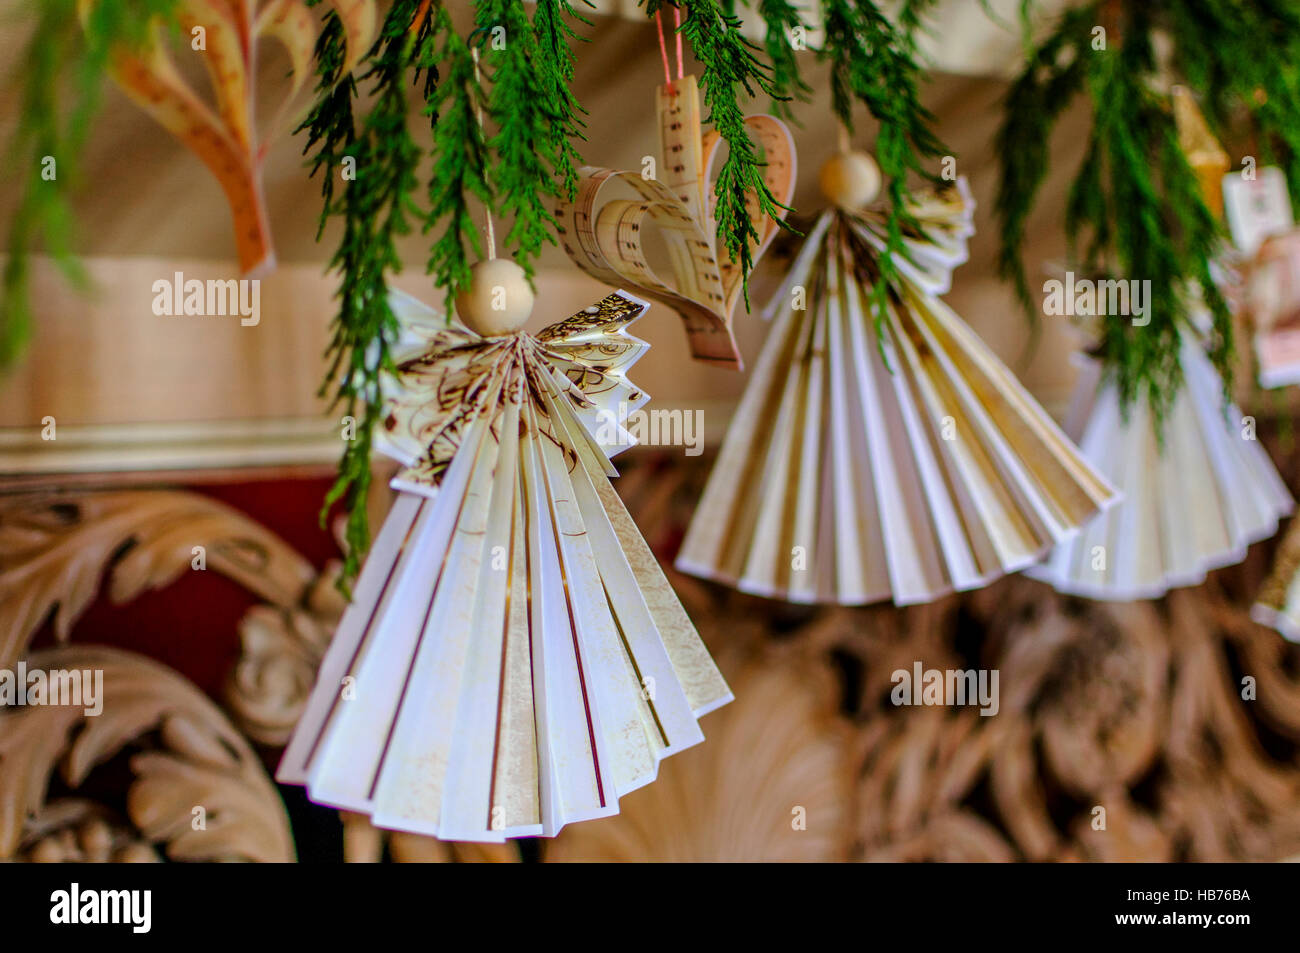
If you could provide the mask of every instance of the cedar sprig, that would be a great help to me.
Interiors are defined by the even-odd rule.
[[[439,223],[445,223],[441,234],[431,247],[427,266],[435,287],[444,290],[446,310],[450,315],[456,295],[470,283],[471,253],[475,259],[483,257],[483,246],[468,198],[474,195],[486,208],[492,205],[492,194],[487,178],[489,158],[484,133],[476,116],[484,97],[475,69],[470,48],[453,28],[444,7],[439,4],[437,29],[444,39],[439,58],[445,75],[425,107],[433,123],[435,160],[427,188],[429,206],[424,230],[427,234]]]
[[[559,64],[541,53],[534,29],[521,0],[479,0],[476,6],[476,31],[469,42],[479,44],[484,74],[491,84],[486,109],[496,128],[488,143],[496,158],[489,172],[496,213],[512,221],[504,241],[516,261],[532,278],[534,262],[545,243],[557,244],[556,225],[551,200],[559,196],[555,173],[567,180],[566,170],[553,168],[552,163],[563,163],[566,155],[554,155],[555,138],[566,134],[553,128],[553,111],[558,105],[546,102],[546,96],[558,86],[567,86]],[[494,29],[504,29],[504,45],[500,49],[492,42]]]
[[[833,112],[848,131],[852,134],[854,103],[861,102],[878,125],[875,154],[887,187],[889,203],[885,228],[885,246],[879,260],[880,276],[872,288],[873,312],[878,333],[881,329],[888,290],[898,275],[893,256],[905,254],[904,232],[919,228],[908,208],[908,177],[911,172],[933,181],[937,178],[926,169],[925,161],[947,151],[933,130],[934,115],[920,102],[924,68],[915,40],[933,0],[907,0],[899,10],[895,21],[888,18],[873,0],[822,0],[825,36],[820,56],[829,62]]]
[[[330,264],[341,278],[328,353],[330,363],[321,394],[333,393],[333,408],[343,407],[355,422],[355,436],[345,446],[336,482],[327,494],[321,520],[340,498],[347,512],[347,551],[340,584],[345,590],[370,542],[365,503],[371,480],[370,461],[373,430],[383,407],[382,376],[393,367],[390,349],[400,331],[388,302],[388,277],[402,269],[396,240],[411,230],[411,220],[424,217],[412,200],[423,152],[415,142],[407,125],[407,72],[428,62],[432,34],[425,6],[414,0],[395,0],[356,84],[370,92],[373,106],[356,128],[350,117],[354,89],[338,90],[341,35],[337,30],[325,32],[317,62],[321,98],[308,120],[309,143],[317,144],[312,168],[324,172],[325,216],[342,219],[342,237]],[[356,177],[336,195],[331,180],[347,156],[355,161]]]
[[[1031,53],[1023,70],[1008,90],[1003,105],[1005,117],[995,137],[996,153],[1002,157],[1000,185],[995,206],[1001,229],[998,273],[1011,282],[1019,298],[1031,315],[1037,314],[1021,256],[1028,219],[1049,167],[1050,130],[1076,95],[1083,90],[1092,29],[1097,22],[1097,4],[1065,11],[1057,29]],[[1089,217],[1099,226],[1096,237],[1104,246],[1108,241],[1108,218],[1104,192],[1079,190],[1079,196],[1100,204]],[[1090,148],[1083,170],[1095,178],[1097,157]]]
[[[586,41],[566,22],[571,19],[590,26],[591,22],[579,13],[568,0],[537,0],[533,21],[537,42],[539,80],[543,90],[542,104],[550,112],[551,122],[547,138],[538,145],[546,151],[546,158],[559,180],[560,193],[570,202],[576,197],[578,177],[577,170],[582,161],[574,140],[585,140],[582,117],[586,112],[573,94],[571,88],[575,73],[573,52],[569,41]]]
[[[778,94],[772,98],[771,109],[774,114],[788,121],[796,122],[792,102],[808,102],[813,89],[803,80],[798,63],[798,52],[791,43],[792,31],[802,28],[807,33],[808,27],[796,7],[787,0],[757,0],[757,11],[765,26],[764,49],[772,68],[772,84]]]
[[[1125,3],[1097,1],[1063,14],[1052,33],[1033,50],[1007,97],[997,143],[1002,168],[996,209],[1000,222],[1000,267],[1036,322],[1040,306],[1031,292],[1022,257],[1026,224],[1047,171],[1050,134],[1063,111],[1081,94],[1092,103],[1092,123],[1083,159],[1067,197],[1065,229],[1072,254],[1089,273],[1150,283],[1148,323],[1136,327],[1128,315],[1099,315],[1102,356],[1116,382],[1126,413],[1136,399],[1147,399],[1158,420],[1164,420],[1181,383],[1180,346],[1183,329],[1189,326],[1190,297],[1198,291],[1211,316],[1209,353],[1227,388],[1231,386],[1234,342],[1231,318],[1225,300],[1211,276],[1211,262],[1222,247],[1222,228],[1206,204],[1198,179],[1181,148],[1170,103],[1158,90],[1170,77],[1158,65],[1154,37],[1158,30],[1175,40],[1167,68],[1194,89],[1208,83],[1207,121],[1224,123],[1244,109],[1283,150],[1300,131],[1300,112],[1285,83],[1270,79],[1266,99],[1281,101],[1275,114],[1252,106],[1264,77],[1252,65],[1230,57],[1245,50],[1246,29],[1295,47],[1296,41],[1271,32],[1300,26],[1272,2],[1186,4],[1169,2]],[[1094,28],[1107,27],[1105,49],[1094,49]],[[1240,68],[1246,80],[1229,75]]]
[[[19,197],[9,229],[6,261],[0,288],[0,369],[11,365],[22,352],[30,335],[32,320],[29,283],[30,255],[40,249],[49,254],[73,284],[85,285],[85,273],[72,250],[75,219],[70,198],[81,183],[80,158],[100,104],[105,76],[115,50],[138,48],[155,29],[171,33],[177,29],[177,0],[121,0],[89,4],[82,15],[77,0],[43,0],[30,4],[36,23],[17,72],[21,79],[19,115],[8,158]],[[44,156],[55,159],[55,179],[45,179],[42,175]]]
[[[306,134],[307,138],[302,154],[310,156],[308,163],[310,177],[320,176],[323,201],[316,236],[319,242],[333,216],[342,213],[342,208],[335,203],[336,184],[341,178],[336,174],[355,135],[353,103],[358,94],[354,72],[343,74],[343,65],[346,59],[346,34],[337,13],[332,9],[326,12],[321,32],[316,41],[314,56],[316,77],[315,96],[306,116],[294,132]],[[312,0],[311,6],[317,6],[321,0]]]
[[[763,179],[761,159],[744,123],[744,112],[738,95],[742,92],[751,97],[761,92],[778,100],[785,95],[774,80],[771,68],[757,57],[758,49],[741,34],[738,17],[726,12],[715,0],[679,0],[684,13],[680,29],[702,67],[700,82],[708,120],[728,147],[728,153],[715,184],[717,233],[732,260],[738,264],[744,277],[746,301],[748,305],[748,277],[753,265],[753,249],[760,238],[749,213],[748,194],[754,194],[760,212],[786,227],[780,215],[784,207],[771,192]],[[647,15],[653,16],[665,4],[664,0],[646,0]]]

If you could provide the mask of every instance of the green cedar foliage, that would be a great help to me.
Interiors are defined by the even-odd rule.
[[[1000,228],[1000,272],[1012,282],[1032,319],[1040,314],[1021,259],[1026,226],[1048,168],[1050,135],[1061,114],[1080,95],[1092,104],[1092,124],[1083,160],[1067,197],[1066,233],[1080,266],[1089,272],[1151,282],[1150,323],[1139,328],[1123,315],[1101,316],[1102,353],[1127,409],[1139,397],[1148,400],[1159,418],[1167,412],[1182,378],[1177,349],[1190,295],[1198,284],[1213,318],[1208,350],[1228,388],[1232,379],[1233,329],[1226,303],[1210,276],[1211,259],[1220,247],[1222,229],[1205,202],[1195,175],[1182,152],[1170,103],[1157,89],[1176,76],[1201,98],[1209,123],[1222,134],[1242,119],[1251,126],[1265,161],[1277,161],[1286,171],[1294,195],[1300,180],[1300,91],[1293,63],[1300,38],[1300,6],[1291,0],[1223,0],[1122,2],[1098,0],[1062,13],[1048,36],[1029,51],[1027,63],[1007,95],[996,145],[1002,164],[997,206]],[[1171,51],[1166,64],[1157,61],[1155,34],[1165,35]],[[1104,49],[1095,40],[1098,25],[1106,28]]]
[[[402,269],[395,242],[424,216],[413,200],[423,153],[407,128],[409,70],[418,74],[432,69],[433,20],[416,0],[396,0],[385,18],[374,46],[358,68],[356,80],[338,75],[344,54],[342,32],[332,11],[317,46],[318,98],[303,126],[307,133],[313,173],[322,172],[324,202],[321,227],[332,217],[341,220],[341,238],[330,264],[341,278],[322,394],[333,393],[333,404],[355,420],[355,435],[345,446],[336,482],[327,496],[322,521],[335,501],[342,499],[348,514],[346,562],[341,582],[344,586],[354,577],[369,542],[365,503],[371,479],[370,458],[373,429],[382,409],[382,373],[392,367],[390,348],[400,332],[388,302],[388,278]],[[372,101],[369,112],[358,122],[352,107],[359,87],[368,90]],[[335,180],[348,158],[355,163],[355,179],[336,187]],[[425,72],[426,84],[434,74]]]
[[[716,203],[714,211],[719,238],[730,256],[740,267],[746,283],[753,264],[752,250],[759,237],[749,214],[746,195],[752,192],[756,196],[760,212],[781,222],[781,206],[763,180],[761,160],[745,126],[741,93],[751,97],[761,92],[776,99],[785,96],[768,65],[757,56],[758,49],[740,33],[740,20],[713,0],[681,0],[677,5],[683,14],[680,30],[702,67],[701,82],[706,118],[729,148],[714,188]],[[665,6],[674,6],[665,0],[645,0],[646,13],[652,17]]]
[[[512,219],[504,244],[515,249],[514,259],[532,278],[534,261],[547,241],[555,244],[555,219],[549,205],[558,192],[548,157],[553,152],[552,109],[544,98],[546,91],[565,84],[561,75],[544,82],[542,74],[558,69],[552,58],[540,56],[536,33],[520,0],[478,0],[476,6],[476,30],[470,41],[479,44],[485,77],[492,81],[486,108],[497,130],[488,143],[496,157],[489,174],[497,212]]]
[[[772,113],[789,121],[796,121],[791,104],[794,100],[807,102],[813,90],[802,78],[798,64],[798,53],[791,41],[792,31],[801,28],[806,32],[807,28],[796,7],[787,0],[757,0],[757,10],[765,25],[764,50],[772,66],[772,83],[777,93],[772,100]],[[746,0],[752,4],[755,0]]]
[[[855,101],[862,103],[878,125],[875,154],[888,188],[889,202],[885,249],[879,261],[880,277],[873,285],[873,310],[878,332],[888,289],[898,274],[892,256],[903,253],[904,230],[919,227],[907,210],[908,176],[913,172],[934,181],[924,166],[924,160],[944,154],[945,148],[932,130],[933,116],[919,99],[924,67],[916,46],[916,36],[934,0],[906,0],[892,21],[873,0],[822,0],[825,40],[819,56],[830,63],[832,107],[838,119],[850,133],[854,130],[853,111]]]
[[[470,283],[471,251],[475,260],[483,257],[484,249],[468,198],[473,195],[485,207],[491,207],[492,200],[487,171],[489,159],[485,134],[477,119],[484,96],[468,45],[452,28],[442,5],[438,7],[439,29],[445,40],[439,57],[445,74],[429,96],[426,110],[433,122],[433,149],[436,159],[431,172],[428,187],[429,212],[424,229],[427,234],[439,222],[445,223],[439,238],[432,245],[427,265],[435,287],[445,291],[445,310],[450,315],[456,294]]]

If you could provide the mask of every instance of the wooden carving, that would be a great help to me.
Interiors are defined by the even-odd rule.
[[[1300,680],[1296,647],[1251,620],[1246,608],[1268,560],[1262,549],[1247,563],[1159,601],[1125,605],[1080,602],[1015,576],[983,590],[920,607],[822,610],[762,601],[673,574],[672,582],[705,638],[717,649],[742,637],[737,628],[752,625],[801,664],[838,672],[853,736],[842,758],[856,780],[852,818],[836,835],[846,855],[865,861],[1194,861],[1279,860],[1300,854]],[[670,807],[654,797],[675,790],[669,764],[657,786],[628,801],[623,818],[565,832],[547,852],[547,859],[740,856],[747,839],[727,841],[726,812],[717,803],[737,796],[724,776],[695,775],[696,790]],[[629,469],[620,488],[662,559],[670,555],[697,497],[707,460],[694,467],[662,459]],[[893,704],[893,674],[919,661],[928,669],[999,671],[999,712],[983,717],[974,706]],[[725,651],[718,657],[736,689],[737,703],[705,721],[712,743],[728,747],[733,734],[750,737],[756,754],[768,741],[762,730],[768,707],[749,700],[760,693],[771,707],[790,704],[780,692],[734,674]],[[680,819],[703,811],[710,824],[669,824],[672,811]]]
[[[208,570],[222,573],[274,605],[297,606],[317,574],[310,564],[277,536],[231,507],[197,494],[174,491],[113,491],[101,493],[48,493],[0,495],[0,668],[8,667],[24,653],[31,637],[51,616],[56,639],[66,641],[74,623],[92,602],[106,578],[110,600],[117,604],[129,602],[147,590],[164,587],[195,568],[200,556]]]
[[[1283,643],[1206,588],[1177,591],[1161,603],[1113,604],[1071,602],[1027,581],[1012,578],[966,600],[951,599],[927,610],[836,612],[809,628],[810,645],[858,658],[866,679],[857,702],[860,739],[858,825],[863,860],[1276,860],[1300,849],[1300,772],[1264,750],[1256,721],[1268,722],[1300,746],[1300,723],[1283,709],[1300,688],[1274,657]],[[982,717],[974,708],[892,706],[888,699],[888,675],[919,657],[927,668],[987,668],[1000,672],[1000,707],[996,717]],[[1225,651],[1229,648],[1270,687],[1247,702],[1235,680]],[[960,616],[970,644],[983,654],[973,659],[953,650],[952,634]],[[991,817],[976,796],[982,788],[991,796]],[[1072,805],[1062,826],[1062,804]]]
[[[289,861],[295,854],[284,807],[258,756],[223,715],[194,685],[164,666],[131,652],[92,646],[63,646],[27,657],[27,670],[102,672],[103,710],[96,716],[75,705],[28,705],[0,715],[0,857],[44,860],[149,859],[155,844],[172,860]],[[133,779],[126,795],[127,813],[134,832],[81,801],[48,800],[55,771],[68,788],[78,789],[98,765],[139,746],[127,759]]]
[[[263,605],[250,608],[238,625],[242,651],[227,683],[225,698],[235,722],[253,741],[270,746],[283,746],[288,740],[302,712],[316,678],[316,673],[346,603],[334,584],[338,568],[337,562],[311,584],[301,605]]]

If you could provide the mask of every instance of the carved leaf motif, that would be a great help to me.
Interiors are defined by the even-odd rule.
[[[227,683],[225,697],[233,718],[245,733],[259,743],[277,747],[286,744],[302,712],[315,681],[317,670],[345,605],[334,583],[340,565],[332,563],[315,583],[307,596],[305,608],[288,609],[269,606],[252,607],[240,622],[241,654]]]
[[[48,803],[36,817],[29,820],[18,855],[22,860],[44,863],[71,862],[157,862],[161,859],[152,846],[141,839],[130,823],[100,804],[81,798],[64,798]]]
[[[217,708],[196,687],[169,668],[132,653],[97,646],[66,646],[34,654],[27,659],[28,670],[87,670],[103,672],[103,713],[87,716],[82,707],[29,706],[0,716],[0,857],[11,857],[24,838],[27,825],[44,811],[51,776],[57,768],[68,787],[78,788],[95,768],[131,745],[150,748],[129,758],[134,780],[126,795],[130,819],[147,839],[164,843],[171,859],[287,861],[295,856],[284,808],[257,755]],[[194,830],[195,808],[202,808],[205,829]]]
[[[316,575],[311,565],[276,535],[227,505],[197,494],[175,491],[119,491],[77,494],[41,493],[0,497],[0,667],[10,666],[25,650],[30,639],[52,612],[56,638],[66,641],[75,622],[94,600],[102,579],[107,573],[111,600],[125,604],[148,589],[164,587],[191,569],[195,546],[204,546],[207,569],[222,573],[274,605],[295,605]]]

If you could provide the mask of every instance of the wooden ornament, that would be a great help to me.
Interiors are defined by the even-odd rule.
[[[821,168],[818,179],[821,192],[827,201],[846,212],[858,212],[879,196],[883,176],[874,159],[863,151],[840,152],[831,157]]]
[[[702,136],[700,95],[695,77],[686,76],[658,89],[657,102],[661,131],[662,160],[656,171],[652,156],[638,173],[583,166],[575,201],[562,203],[557,213],[563,247],[572,260],[589,275],[611,286],[630,290],[677,311],[684,321],[693,357],[739,370],[742,363],[732,332],[733,311],[742,294],[744,277],[738,264],[718,245],[711,172],[722,143],[716,130]],[[777,201],[785,207],[793,200],[796,171],[794,143],[787,126],[769,115],[747,116],[745,123],[764,157],[763,179]],[[674,282],[666,283],[652,268],[645,255],[644,232],[652,226],[660,231],[669,253]],[[763,215],[752,195],[748,210],[759,238],[751,252],[756,262],[780,226]],[[617,184],[633,198],[613,197]]]
[[[184,79],[169,55],[160,24],[154,23],[141,50],[116,50],[109,71],[123,91],[139,106],[186,145],[215,175],[226,197],[234,223],[236,247],[242,273],[259,275],[274,268],[275,260],[265,202],[261,171],[269,140],[286,121],[299,93],[313,76],[312,61],[318,32],[316,20],[305,0],[180,0],[176,13],[188,51],[200,58],[209,73],[215,101],[211,106]],[[277,115],[259,132],[254,125],[257,40],[274,36],[288,52],[293,80]],[[347,56],[339,75],[346,75],[373,40],[377,28],[374,0],[331,0],[345,35]],[[98,0],[79,0],[82,20]],[[191,47],[202,36],[202,50]]]
[[[523,327],[531,313],[534,302],[534,296],[524,269],[512,260],[498,258],[481,261],[472,267],[470,285],[455,298],[456,316],[471,330],[485,338],[514,333]]]
[[[312,800],[369,815],[376,826],[459,841],[496,842],[515,836],[552,836],[569,823],[618,813],[620,796],[655,779],[660,760],[704,740],[697,718],[731,700],[731,693],[609,480],[612,456],[633,441],[620,422],[649,399],[624,376],[647,346],[625,331],[650,305],[620,292],[534,335],[483,337],[452,323],[407,295],[392,293],[392,308],[410,337],[410,357],[399,356],[378,446],[405,465],[391,484],[399,493],[369,555],[277,776],[284,782],[305,784]]]

